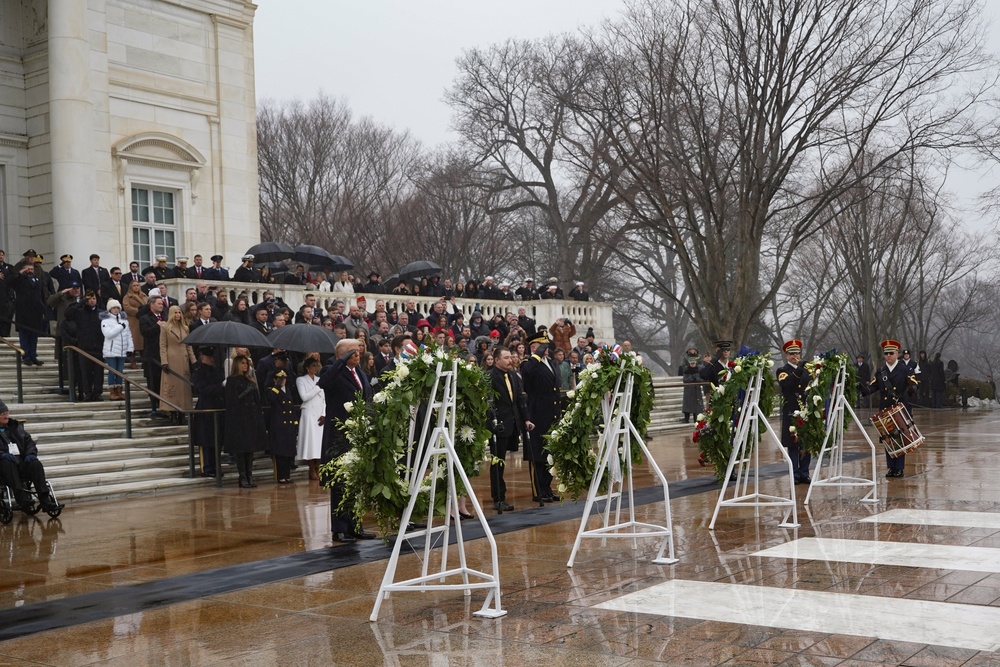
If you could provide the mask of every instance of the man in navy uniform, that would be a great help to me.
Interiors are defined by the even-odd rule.
[[[783,398],[781,429],[781,444],[785,447],[792,462],[795,484],[810,484],[809,469],[811,457],[808,451],[801,448],[796,436],[791,430],[794,418],[793,414],[806,399],[806,390],[810,380],[809,374],[801,362],[802,340],[793,339],[784,343],[782,349],[786,358],[786,364],[779,368],[776,373],[778,382]]]
[[[560,378],[549,359],[550,342],[545,332],[528,341],[531,356],[520,367],[527,399],[527,414],[525,418],[533,423],[533,427],[526,435],[523,459],[528,462],[532,488],[532,500],[539,503],[560,501],[560,497],[554,494],[551,488],[552,476],[549,471],[548,457],[549,453],[545,446],[544,436],[559,417],[561,403]]]
[[[880,392],[880,410],[888,409],[897,403],[902,403],[909,414],[910,409],[908,390],[917,384],[911,368],[899,358],[900,342],[893,339],[885,339],[881,343],[885,363],[876,370],[874,378],[867,384],[860,387],[861,393],[868,395],[876,391]],[[905,464],[905,453],[894,458],[887,453],[886,458],[888,470],[886,478],[902,477]]]

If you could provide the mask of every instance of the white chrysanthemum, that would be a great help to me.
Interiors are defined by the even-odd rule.
[[[547,457],[547,463],[551,466],[555,464],[554,458],[550,453]]]
[[[347,467],[351,465],[357,461],[358,456],[355,451],[352,450],[347,452],[339,458],[339,462],[342,467]]]
[[[396,378],[401,380],[407,378],[410,372],[408,366],[404,364],[398,367],[396,371]]]
[[[740,365],[736,365],[733,370],[733,372],[738,374],[739,373],[742,371],[742,366]]]
[[[383,391],[376,393],[373,397],[373,401],[379,404],[386,403],[387,399],[386,393]]]
[[[567,391],[566,396],[569,399],[573,399],[575,396],[575,392],[574,390],[571,390]]]
[[[353,402],[348,401],[350,402],[345,402],[344,405],[345,410],[349,413],[353,410],[354,405]]]
[[[475,431],[470,425],[465,425],[458,429],[458,435],[461,440],[465,442],[472,442],[475,437]]]
[[[696,419],[696,421],[704,421],[706,417],[705,413],[699,413]]]
[[[557,488],[557,490],[561,493],[565,493],[567,492],[567,488],[565,484],[564,483],[560,483]]]

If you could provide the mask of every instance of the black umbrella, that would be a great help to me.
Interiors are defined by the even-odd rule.
[[[250,326],[239,322],[224,321],[226,322],[215,322],[200,326],[188,335],[182,342],[188,345],[194,345],[271,348],[272,344],[264,334]]]
[[[267,267],[271,274],[284,273],[290,271],[286,263],[282,261],[274,261],[261,264],[255,263],[255,268],[260,269]]]
[[[400,270],[398,275],[401,280],[418,277],[434,275],[441,272],[442,267],[434,262],[426,260],[420,260],[409,263]]]
[[[255,264],[264,264],[274,262],[278,262],[292,257],[294,253],[294,249],[290,246],[286,244],[275,242],[265,242],[253,246],[247,250],[245,254],[250,254],[254,255]]]
[[[336,259],[331,253],[320,247],[312,245],[299,245],[294,248],[294,253],[291,258],[294,262],[299,262],[313,266],[329,266],[336,263]]]
[[[326,267],[329,271],[349,271],[355,268],[355,264],[349,259],[340,255],[332,255],[334,262],[333,264]]]
[[[383,286],[385,290],[390,291],[394,289],[402,282],[400,279],[399,274],[392,274],[389,278],[383,281]]]
[[[321,326],[309,324],[294,324],[278,328],[270,332],[267,336],[269,346],[283,350],[305,353],[313,352],[326,353],[333,353],[339,339],[332,332]]]

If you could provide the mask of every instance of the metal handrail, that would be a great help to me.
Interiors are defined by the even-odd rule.
[[[222,487],[221,454],[221,444],[218,437],[219,432],[218,419],[220,413],[224,413],[225,409],[218,408],[210,409],[185,409],[164,398],[160,394],[133,380],[80,348],[71,345],[62,348],[84,356],[94,363],[124,380],[125,386],[126,437],[132,440],[132,425],[131,394],[130,387],[135,386],[145,393],[172,407],[178,413],[188,415],[189,477],[195,478],[195,449],[193,429],[193,416],[203,414],[211,414],[213,419],[213,448],[215,452],[216,464],[216,487]],[[71,397],[75,396],[74,391],[73,364],[70,364],[70,385]],[[167,372],[177,376],[168,367]],[[177,375],[182,379],[187,379]]]
[[[5,345],[17,353],[16,360],[17,395],[17,404],[24,404],[23,385],[23,357],[25,353],[23,349],[13,343],[6,338],[0,337],[0,341]]]

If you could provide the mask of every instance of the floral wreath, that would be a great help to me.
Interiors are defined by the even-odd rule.
[[[341,506],[351,507],[359,522],[370,512],[386,538],[398,530],[401,517],[410,500],[408,487],[404,479],[408,431],[412,411],[426,401],[436,378],[437,363],[442,362],[445,370],[449,369],[453,359],[458,360],[455,450],[464,471],[470,476],[478,475],[490,435],[485,407],[494,395],[491,383],[482,369],[464,360],[455,353],[428,346],[408,360],[404,359],[388,377],[385,387],[375,394],[370,404],[359,396],[344,405],[350,416],[341,423],[351,447],[349,451],[320,468],[324,487],[330,488],[335,480],[343,481],[345,490]],[[439,469],[434,505],[436,514],[444,514],[447,497],[447,469]],[[426,515],[430,500],[429,491],[432,478],[429,474],[422,482],[413,516]],[[460,480],[455,480],[460,494],[464,491]]]
[[[795,441],[811,454],[818,454],[826,436],[827,403],[834,383],[838,375],[842,363],[846,369],[846,375],[843,399],[853,406],[857,399],[856,370],[847,354],[839,353],[834,349],[821,354],[805,364],[811,379],[806,391],[805,399],[799,403],[799,409],[792,414],[796,422],[789,428]],[[840,428],[845,428],[849,425],[844,420],[844,415],[842,412]]]
[[[558,492],[568,494],[574,501],[588,492],[596,467],[596,453],[589,438],[595,433],[602,418],[601,405],[606,393],[613,391],[620,375],[631,374],[635,376],[634,389],[630,418],[641,438],[645,436],[649,424],[653,400],[652,374],[641,363],[641,358],[634,352],[621,353],[619,345],[612,348],[605,346],[597,350],[597,360],[586,367],[579,375],[577,387],[566,395],[573,402],[564,412],[562,418],[547,434],[548,463],[552,466],[552,473],[560,479]],[[632,465],[642,463],[642,449],[634,446],[631,450]],[[601,491],[607,490],[607,474],[601,483]]]
[[[698,462],[704,465],[711,463],[714,467],[716,478],[723,482],[732,452],[732,428],[738,419],[734,421],[733,414],[752,378],[756,376],[759,370],[763,369],[759,405],[763,415],[770,415],[774,408],[775,388],[775,379],[768,370],[775,364],[767,355],[757,352],[750,352],[730,361],[727,368],[720,373],[719,384],[713,384],[709,399],[709,406],[703,414],[699,413],[692,441],[698,444],[701,452]]]

